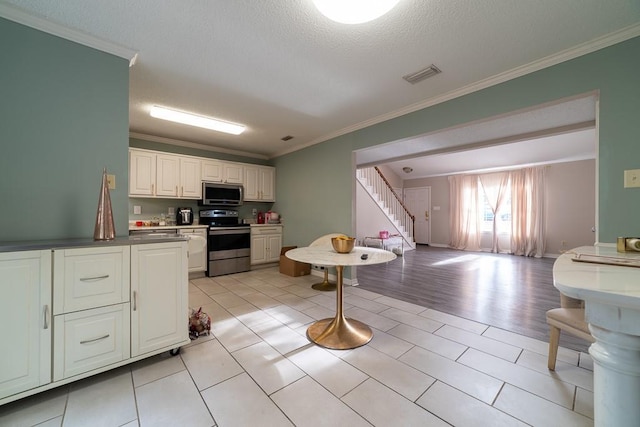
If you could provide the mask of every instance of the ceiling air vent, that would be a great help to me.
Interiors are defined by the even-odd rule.
[[[415,84],[419,82],[442,72],[433,64],[425,68],[414,73],[403,76],[403,79],[412,84]]]
[[[293,139],[293,136],[289,135],[286,136],[281,138],[282,141],[286,141],[285,142],[290,140]]]

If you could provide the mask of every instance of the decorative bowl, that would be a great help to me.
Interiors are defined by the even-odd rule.
[[[345,237],[334,237],[331,239],[332,245],[335,251],[339,253],[350,253],[353,249],[355,245],[355,238],[351,237]]]

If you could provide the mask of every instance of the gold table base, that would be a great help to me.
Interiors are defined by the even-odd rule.
[[[345,318],[343,311],[343,266],[336,266],[337,276],[336,291],[336,314],[334,318],[329,318],[320,320],[312,324],[307,330],[307,337],[313,342],[325,348],[341,350],[348,349],[352,349],[366,344],[372,339],[373,333],[371,329],[365,324],[357,320]]]
[[[324,278],[323,282],[320,282],[312,285],[312,288],[316,290],[323,291],[332,291],[336,290],[336,284],[334,283],[330,283],[328,280],[328,270],[326,266],[325,269],[324,274]]]
[[[307,330],[307,336],[310,340],[319,345],[326,348],[340,350],[356,348],[366,344],[373,338],[373,331],[365,324],[357,320],[343,317],[338,318],[329,318],[320,320],[310,326]]]

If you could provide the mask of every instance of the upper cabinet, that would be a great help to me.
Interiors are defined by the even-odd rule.
[[[163,197],[197,199],[201,199],[201,160],[194,157],[185,156],[134,149],[129,149],[129,195],[143,197]]]
[[[155,196],[156,182],[156,168],[157,154],[152,152],[133,150],[129,150],[129,194],[133,196]]]
[[[200,159],[189,157],[180,157],[180,192],[179,196],[183,198],[200,199],[202,194],[201,175],[201,165],[202,161]]]
[[[134,197],[149,197],[195,199],[202,199],[202,181],[244,185],[244,197],[245,201],[270,202],[275,202],[275,167],[187,156],[141,149],[129,148],[129,196]]]
[[[202,181],[227,183],[232,184],[243,184],[243,169],[244,165],[240,163],[211,159],[202,160]]]
[[[275,202],[275,168],[267,166],[251,165],[244,165],[244,186],[245,190],[244,199],[250,201]]]

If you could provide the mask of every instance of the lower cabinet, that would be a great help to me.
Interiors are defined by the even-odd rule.
[[[131,256],[131,356],[135,357],[161,348],[188,341],[188,266],[186,242],[132,245]]]
[[[0,341],[4,343],[0,366],[0,405],[162,352],[176,349],[190,342],[188,334],[188,273],[187,240],[173,240],[165,242],[99,246],[95,247],[0,253]]]
[[[251,264],[254,265],[277,262],[279,261],[280,253],[282,245],[282,225],[275,225],[273,226],[251,226]]]
[[[130,305],[126,303],[56,316],[54,320],[54,329],[55,333],[54,344],[56,351],[54,355],[54,382],[125,360],[130,357],[130,334],[129,330],[130,318]]]
[[[0,253],[0,339],[3,344],[0,366],[0,398],[35,388],[51,382],[51,251],[25,251],[24,252]]]

